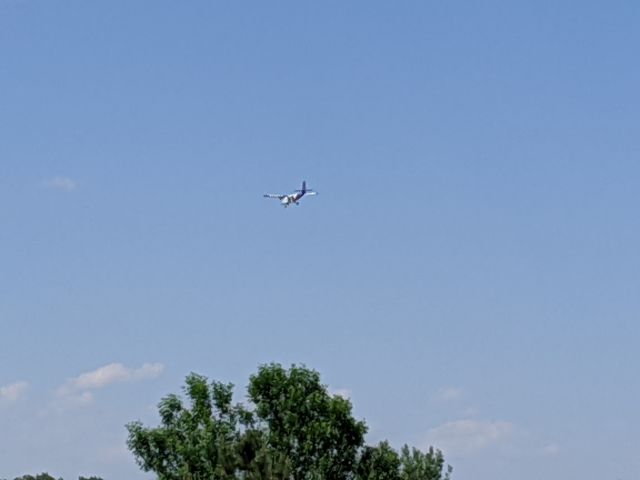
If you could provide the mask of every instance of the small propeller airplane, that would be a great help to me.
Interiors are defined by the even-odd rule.
[[[305,196],[317,195],[317,192],[311,189],[306,189],[306,181],[302,181],[302,188],[298,190],[291,194],[265,194],[264,197],[267,198],[275,198],[279,199],[281,204],[286,208],[291,204],[299,205],[299,201]]]

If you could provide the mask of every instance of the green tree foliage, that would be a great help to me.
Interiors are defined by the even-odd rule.
[[[401,476],[402,480],[449,480],[452,470],[451,466],[447,466],[446,472],[444,471],[445,463],[442,452],[431,447],[426,453],[414,448],[409,448],[406,444],[402,449],[400,458],[401,466]]]
[[[297,366],[286,369],[277,364],[262,365],[250,378],[248,393],[252,408],[232,403],[232,385],[208,381],[205,377],[192,373],[187,377],[184,389],[186,401],[176,395],[167,395],[158,403],[161,426],[150,428],[137,421],[128,424],[128,444],[142,470],[154,472],[160,480],[429,480],[450,480],[451,466],[446,469],[442,452],[431,448],[425,453],[405,446],[399,454],[386,441],[374,446],[364,446],[366,424],[353,418],[350,400],[329,394],[316,371]]]
[[[24,475],[16,478],[13,480],[56,480],[54,477],[47,473],[40,473],[35,476],[29,475]],[[102,480],[102,478],[95,476],[88,477],[80,476],[78,480]],[[63,480],[61,477],[57,480]]]
[[[129,432],[128,445],[143,470],[155,472],[161,480],[204,479],[230,479],[235,478],[237,463],[236,450],[241,443],[246,449],[255,447],[247,441],[241,442],[243,429],[250,426],[253,416],[241,406],[232,404],[232,385],[215,382],[208,384],[206,377],[191,373],[187,378],[184,390],[190,404],[186,407],[177,395],[168,395],[159,402],[159,409],[162,425],[156,428],[146,428],[139,422],[134,422],[127,425]],[[256,453],[251,451],[248,455],[252,456]],[[254,434],[259,442],[259,434]]]
[[[45,472],[43,473],[38,474],[35,476],[30,475],[26,475],[19,477],[18,477],[14,480],[56,480],[55,477],[54,477],[49,474]]]
[[[269,444],[290,459],[292,468],[292,477],[296,480],[311,478],[329,478],[337,480],[349,478],[354,469],[358,451],[363,446],[366,429],[364,422],[356,421],[351,414],[351,405],[349,401],[339,396],[331,396],[320,382],[320,378],[317,372],[301,367],[294,366],[287,371],[280,365],[273,364],[260,367],[259,372],[250,378],[249,397],[255,405],[257,417],[266,423]]]
[[[374,447],[368,446],[363,449],[358,464],[356,474],[357,480],[401,480],[400,471],[400,459],[398,453],[390,447],[389,443],[385,441]]]

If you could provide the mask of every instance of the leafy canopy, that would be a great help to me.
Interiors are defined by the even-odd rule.
[[[261,365],[256,373],[250,377],[248,388],[249,407],[233,402],[233,385],[208,381],[206,377],[193,373],[189,375],[183,388],[186,401],[174,394],[165,396],[158,405],[161,423],[158,427],[146,427],[139,421],[128,423],[128,445],[141,469],[155,473],[159,480],[317,480],[449,480],[451,467],[446,468],[441,451],[431,448],[426,452],[405,446],[399,454],[385,441],[374,447],[365,445],[364,440],[367,428],[364,422],[353,418],[350,400],[330,394],[316,371],[295,365],[287,370],[278,364]]]
[[[13,480],[56,480],[56,478],[45,472],[33,476],[31,475],[24,475],[16,478]],[[103,480],[99,477],[94,476],[88,477],[80,476],[78,480]],[[57,480],[63,480],[61,477]]]

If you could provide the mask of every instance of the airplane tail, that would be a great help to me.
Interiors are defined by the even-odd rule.
[[[302,187],[300,190],[296,190],[296,192],[299,192],[303,194],[315,194],[314,190],[310,189],[307,189],[306,182],[307,181],[303,181],[302,183]]]

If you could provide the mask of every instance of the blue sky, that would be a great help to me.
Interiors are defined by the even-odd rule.
[[[370,425],[368,440],[442,447],[457,479],[628,479],[640,477],[638,404],[640,245],[637,194],[640,183],[639,4],[635,2],[463,1],[352,2],[66,1],[0,0],[0,439],[0,478],[46,470],[66,478],[94,473],[112,479],[145,479],[124,447],[126,421],[155,422],[154,404],[166,393],[177,392],[190,370],[242,386],[261,362],[304,363],[319,370],[332,389],[349,393],[357,415]],[[303,178],[321,194],[287,211],[261,194],[295,189]]]

